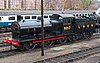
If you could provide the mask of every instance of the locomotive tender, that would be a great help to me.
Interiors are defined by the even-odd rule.
[[[92,35],[95,29],[95,21],[93,19],[89,18],[81,17],[77,18],[72,15],[68,14],[53,14],[50,19],[46,20],[45,18],[44,21],[44,43],[48,46],[52,43],[57,42],[63,44],[65,44],[70,41],[74,41],[79,39],[83,39],[90,38]],[[42,42],[41,35],[41,17],[37,20],[24,20],[18,21],[13,23],[11,27],[12,31],[12,39],[6,39],[5,38],[4,43],[9,44],[21,49],[27,50],[32,48],[36,46],[36,45],[41,43]]]

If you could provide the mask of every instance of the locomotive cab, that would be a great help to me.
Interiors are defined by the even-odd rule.
[[[72,26],[74,18],[75,17],[65,17],[61,20],[63,20],[63,30],[64,34],[71,34],[73,31],[72,32],[73,28],[73,24]]]
[[[54,30],[58,31],[60,35],[61,34],[66,34],[67,35],[73,32],[72,30],[73,28],[72,23],[73,25],[73,22],[74,16],[70,14],[53,14],[51,17],[52,22],[51,20],[51,22],[53,27],[51,28]],[[56,31],[56,33],[57,33],[57,32]]]
[[[60,15],[62,16],[63,27],[62,30],[63,28],[63,33],[69,35],[67,34],[72,34],[73,33],[72,29],[73,31],[73,22],[75,17],[73,15],[69,14],[64,14]]]

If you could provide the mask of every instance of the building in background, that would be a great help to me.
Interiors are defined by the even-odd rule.
[[[87,8],[90,9],[96,9],[100,8],[100,0],[94,0],[90,3],[92,4]]]
[[[0,9],[5,9],[5,0],[0,0]]]
[[[10,9],[21,9],[22,8],[21,5],[22,5],[22,1],[20,0],[10,0]]]
[[[44,9],[47,10],[79,10],[86,9],[91,7],[91,10],[93,5],[95,7],[100,6],[100,1],[98,4],[98,0],[42,0],[44,1],[44,5],[43,3],[44,7]],[[10,9],[8,10],[12,9],[16,9],[15,10],[17,9],[20,10],[28,10],[33,9],[40,10],[41,8],[41,0],[0,0],[0,9]],[[91,3],[92,2],[94,3]]]
[[[40,9],[41,5],[41,0],[22,0],[22,9]]]

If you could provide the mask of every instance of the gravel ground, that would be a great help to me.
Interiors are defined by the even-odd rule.
[[[0,52],[9,50],[13,49],[17,49],[15,47],[11,46],[2,46],[4,47],[0,47]]]
[[[100,63],[100,53],[98,54],[93,55],[81,60],[73,62],[71,63]]]
[[[22,54],[20,54],[16,55],[3,58],[0,58],[0,63],[32,63],[36,61],[41,60],[48,58],[56,57],[57,56],[66,54],[71,52],[80,50],[86,48],[98,46],[100,45],[100,39],[95,39],[88,41],[84,41],[75,43],[68,45],[64,45],[57,47],[50,48],[45,50],[45,56],[41,56],[41,51],[37,51],[33,50],[33,51]],[[80,61],[79,63],[81,63]]]

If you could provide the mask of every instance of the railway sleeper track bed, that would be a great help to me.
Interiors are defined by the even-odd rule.
[[[11,32],[6,32],[8,33],[0,33],[0,47],[1,47],[10,46],[8,45],[3,43],[2,41],[6,38],[11,38]]]
[[[7,37],[11,36],[11,32],[8,32],[4,33],[0,33],[0,38]]]
[[[4,38],[7,38],[7,36],[10,36],[11,35],[11,32],[8,32],[8,33],[3,33],[3,34],[0,34],[0,40],[3,40]],[[91,38],[88,39],[85,39],[85,40],[91,40],[91,39],[100,38],[100,33],[95,33]],[[0,43],[0,47],[11,46],[3,43]],[[80,41],[80,40],[77,40]],[[2,37],[4,37],[2,38]],[[84,40],[84,39],[83,40]]]
[[[10,45],[1,44],[0,47],[2,47],[3,51],[0,51],[0,58],[2,58],[15,55],[19,54],[23,54],[26,53],[27,51],[22,51],[18,49],[14,49],[16,48],[12,49],[4,50],[3,47],[7,47],[8,46],[9,48]],[[95,39],[96,37],[100,37],[100,35],[96,34],[98,35],[96,35],[91,38]],[[30,53],[32,50],[28,51]],[[58,46],[62,46],[60,45],[58,44]],[[36,50],[38,49],[35,49],[32,51]],[[47,47],[46,49],[48,49]],[[79,39],[79,41],[80,41],[80,40]],[[54,45],[54,47],[55,47],[55,46]],[[84,51],[84,50],[83,49],[83,51]],[[62,56],[61,55],[61,57],[62,57]]]
[[[55,57],[42,60],[35,62],[33,63],[67,63],[72,62],[78,60],[83,59],[89,56],[100,53],[100,46],[96,46],[96,47],[89,48],[82,50],[74,52],[67,54]]]
[[[96,34],[91,37],[91,38],[88,39],[85,39],[85,40],[91,40],[91,39],[100,38],[100,34]],[[6,47],[6,46],[11,46],[3,43],[0,43],[0,47]],[[4,34],[4,35],[11,35],[11,33]],[[4,40],[0,38],[0,40]],[[78,41],[82,41],[82,40],[78,40]],[[2,35],[0,34],[1,36],[3,36],[3,34]],[[84,39],[83,40],[84,40]]]
[[[50,61],[50,63],[53,63],[53,62],[56,63],[56,60],[57,60],[57,62],[61,62],[60,60],[64,61],[65,62],[73,61],[78,59],[80,59],[88,56],[93,54],[99,53],[100,51],[99,51],[100,46],[94,47],[93,48],[90,48],[88,49],[88,48],[83,49],[81,51],[73,52],[73,53],[70,53],[62,56],[54,57],[55,58],[45,59],[45,60],[39,61],[35,63],[38,63],[38,62],[41,63],[41,62],[47,62],[47,61]],[[8,57],[9,56],[17,55],[17,54],[31,53],[32,52],[32,50],[29,50],[29,51],[23,51],[18,49],[4,50],[4,51],[0,51],[0,58]],[[97,36],[100,37],[99,35],[96,35],[92,38],[95,39]],[[39,51],[40,48],[37,49],[37,48],[33,50]],[[58,46],[61,46],[58,44]],[[65,61],[66,59],[67,61]],[[48,48],[45,48],[48,49]],[[96,51],[94,52],[94,51]],[[93,52],[91,53],[91,52]],[[80,40],[79,40],[80,41]],[[55,46],[54,47],[55,47]],[[2,48],[3,48],[3,47]],[[98,51],[97,50],[98,50]],[[89,52],[90,52],[90,53]],[[88,54],[89,53],[89,54]],[[77,57],[76,57],[77,56]],[[55,59],[55,60],[54,60]]]
[[[0,44],[0,47],[4,47],[9,46],[11,45],[3,44],[4,43]]]
[[[19,54],[17,49],[12,49],[14,50],[9,50],[0,52],[0,58],[2,58],[10,56],[16,55],[16,51],[18,55]]]

